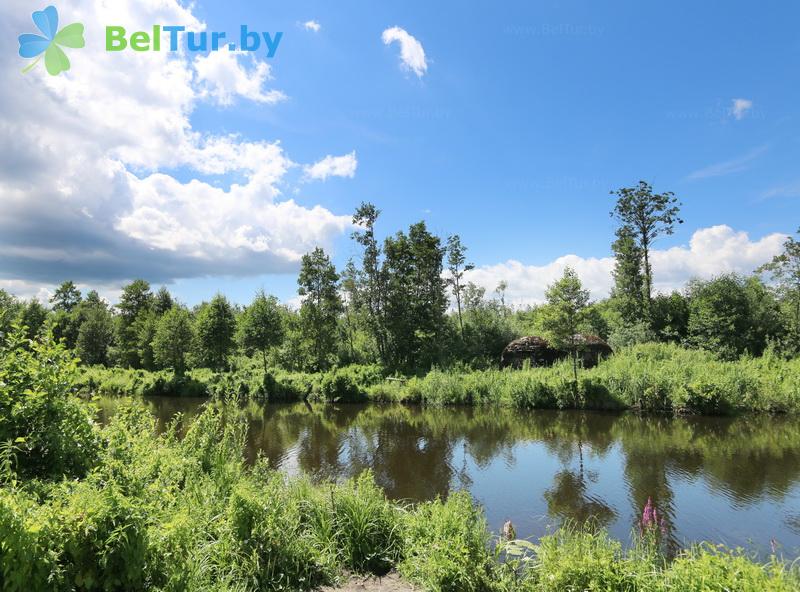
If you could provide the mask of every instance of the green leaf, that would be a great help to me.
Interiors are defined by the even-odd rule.
[[[85,46],[84,33],[84,25],[80,23],[73,23],[59,31],[53,41],[57,44],[65,47],[74,48],[82,48]]]
[[[68,58],[64,52],[55,44],[51,44],[45,54],[45,62],[46,68],[49,74],[55,76],[70,69],[70,63]]]

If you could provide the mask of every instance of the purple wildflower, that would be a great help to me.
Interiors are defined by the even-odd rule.
[[[640,526],[640,530],[644,532],[651,529],[659,528],[664,535],[665,531],[665,526],[663,518],[659,517],[659,512],[649,496],[643,511]]]

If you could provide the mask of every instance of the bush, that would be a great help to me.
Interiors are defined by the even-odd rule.
[[[617,591],[636,590],[636,571],[628,568],[620,543],[609,539],[604,533],[580,529],[567,525],[555,534],[543,537],[540,541],[536,554],[533,572],[537,590],[544,592],[560,592],[566,590],[612,590]]]
[[[361,476],[334,490],[331,501],[331,510],[335,547],[347,569],[360,573],[367,572],[382,575],[389,571],[397,562],[402,552],[402,539],[401,518],[399,510],[387,501],[385,495],[376,485],[371,472],[364,472]]]
[[[800,585],[797,575],[788,572],[784,565],[774,562],[763,565],[757,564],[738,551],[731,552],[723,548],[704,545],[685,551],[665,570],[660,588],[664,590],[679,590],[687,592],[704,592],[710,590],[735,590],[739,592],[785,592],[796,591]]]
[[[77,369],[76,360],[62,345],[54,344],[49,336],[39,341],[29,341],[20,328],[0,339],[0,442],[16,443],[11,454],[15,457],[8,467],[26,477],[41,477],[82,476],[97,461],[100,443],[99,434],[92,418],[94,409],[70,395]]]
[[[492,565],[487,548],[489,536],[482,512],[473,503],[469,495],[465,493],[454,493],[444,503],[440,500],[420,505],[407,519],[405,547],[406,555],[399,568],[402,575],[431,591],[440,592],[476,592],[487,589],[492,579]]]

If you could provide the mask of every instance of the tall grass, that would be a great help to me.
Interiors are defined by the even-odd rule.
[[[258,364],[243,362],[238,369],[223,374],[200,368],[179,379],[166,372],[149,373],[139,370],[85,368],[78,383],[78,390],[86,394],[139,396],[144,395],[221,396],[234,393],[241,398],[262,401],[297,401],[306,399],[339,403],[371,401],[441,406],[450,405],[496,405],[527,409],[537,408],[614,410],[631,409],[682,414],[732,414],[747,411],[778,413],[800,412],[800,359],[788,361],[769,354],[759,358],[745,358],[735,361],[719,361],[708,352],[687,349],[671,344],[643,344],[622,350],[603,361],[595,368],[580,371],[577,385],[573,380],[570,363],[562,362],[548,368],[530,368],[522,370],[433,370],[423,377],[385,380],[378,366],[350,366],[316,374],[272,370],[265,374]]]
[[[728,362],[717,360],[706,352],[685,349],[671,344],[645,344],[622,350],[592,369],[581,371],[577,385],[572,378],[570,364],[562,363],[546,368],[460,372],[435,370],[422,378],[412,378],[404,384],[384,383],[369,388],[370,396],[376,400],[420,403],[430,405],[500,405],[521,408],[637,409],[646,411],[705,414],[728,414],[746,411],[773,412],[800,412],[800,359],[788,361],[772,356]]]

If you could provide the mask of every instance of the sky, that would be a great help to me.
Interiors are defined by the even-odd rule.
[[[98,288],[113,303],[122,284],[138,277],[168,288],[190,306],[221,292],[243,304],[260,288],[293,302],[300,257],[319,244],[340,268],[359,251],[350,239],[352,211],[364,200],[382,209],[377,232],[383,237],[422,219],[441,237],[459,233],[476,268],[468,278],[492,292],[501,279],[508,283],[507,301],[520,305],[541,301],[545,289],[568,264],[576,268],[595,299],[606,296],[611,285],[612,190],[646,180],[658,191],[673,191],[682,203],[683,226],[654,245],[655,288],[662,291],[680,288],[688,279],[732,271],[746,274],[779,252],[784,239],[800,227],[800,38],[796,30],[800,6],[794,3],[698,2],[572,1],[440,2],[294,1],[61,0],[57,5],[60,28],[75,21],[85,24],[86,48],[66,49],[71,69],[51,77],[41,63],[25,75],[20,71],[34,60],[19,57],[18,35],[37,32],[30,13],[46,8],[44,1],[4,0],[0,13],[0,287],[20,296],[45,299],[63,279]],[[106,25],[150,32],[154,24],[184,26],[193,31],[220,31],[235,39],[240,29],[283,34],[275,52],[142,52],[105,50]]]

